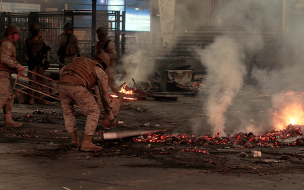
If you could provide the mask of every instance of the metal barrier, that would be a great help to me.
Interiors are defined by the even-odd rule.
[[[16,43],[17,51],[17,61],[24,65],[25,63],[23,52],[23,48],[25,41],[31,35],[29,28],[32,23],[38,23],[40,26],[40,34],[45,40],[48,45],[52,46],[57,36],[63,32],[63,25],[68,22],[73,24],[74,28],[73,32],[76,36],[78,38],[81,56],[92,56],[95,52],[95,45],[96,41],[93,40],[92,35],[96,35],[96,31],[92,31],[92,10],[66,10],[61,12],[41,12],[19,13],[0,13],[0,28],[1,38],[3,38],[5,29],[8,25],[14,25],[20,28],[21,32],[21,39]],[[120,11],[97,11],[96,16],[96,27],[104,26],[109,28],[110,30],[109,36],[111,40],[115,41],[117,52],[117,56],[116,60],[119,61],[122,54],[125,48],[124,46],[125,24],[125,14],[120,14]],[[52,59],[50,59],[50,67],[59,67],[59,65]],[[57,53],[51,50],[50,54],[54,59],[58,61]],[[121,23],[123,31],[120,29]]]

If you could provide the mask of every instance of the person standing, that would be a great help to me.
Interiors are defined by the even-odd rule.
[[[81,151],[102,151],[103,148],[92,143],[92,139],[99,121],[100,111],[98,106],[94,98],[91,94],[90,91],[95,84],[98,84],[98,89],[107,117],[106,117],[109,122],[109,126],[102,126],[105,127],[116,127],[116,121],[112,112],[108,91],[108,77],[104,71],[107,67],[106,63],[100,59],[96,59],[98,62],[90,58],[82,57],[76,57],[72,63],[64,67],[60,71],[60,78],[58,90],[60,100],[64,115],[65,126],[71,137],[71,145],[77,147],[80,145],[76,130],[76,120],[74,115],[75,111],[74,104],[76,103],[87,117],[85,128],[84,138],[81,145]]]
[[[73,25],[70,23],[66,23],[63,28],[64,30],[64,32],[62,33],[57,37],[53,46],[53,50],[56,52],[59,57],[59,61],[63,64],[63,66],[66,66],[71,63],[76,56],[80,57],[80,49],[78,45],[78,40],[74,34],[73,33]],[[62,66],[60,66],[60,70],[62,67]]]
[[[108,56],[110,60],[108,67],[105,72],[108,76],[108,83],[110,88],[118,97],[119,101],[114,103],[113,108],[113,112],[114,116],[117,116],[121,105],[123,102],[123,97],[121,93],[119,92],[120,90],[119,86],[115,83],[115,68],[116,50],[115,43],[109,39],[108,34],[108,28],[104,27],[99,27],[96,32],[97,33],[98,41],[95,46],[96,48],[95,57],[102,56]]]
[[[48,69],[49,65],[49,53],[48,51],[50,48],[46,43],[42,37],[43,36],[38,36],[40,29],[39,24],[34,23],[30,26],[30,30],[32,35],[32,37],[27,38],[24,47],[24,56],[26,61],[28,65],[28,69],[31,71],[40,75],[45,75],[45,70]],[[32,80],[37,81],[37,83],[29,81],[31,82],[29,84],[36,87],[38,91],[42,91],[42,87],[36,83],[44,84],[44,78],[36,75],[31,74],[33,73],[28,73],[28,77]],[[34,92],[31,92],[32,96],[30,97],[29,104],[33,104],[35,103]]]
[[[20,29],[15,26],[11,25],[6,28],[4,33],[6,37],[2,39],[0,43],[0,88],[1,86],[0,95],[0,106],[3,110],[5,119],[5,127],[19,127],[23,124],[18,122],[13,121],[11,113],[12,113],[13,102],[14,100],[13,94],[11,86],[11,78],[12,80],[11,74],[16,73],[24,77],[23,71],[25,70],[23,66],[20,65],[16,59],[16,47],[14,43],[20,40]]]

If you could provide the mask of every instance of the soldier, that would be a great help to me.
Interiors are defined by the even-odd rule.
[[[123,102],[123,97],[121,93],[119,92],[120,90],[119,86],[115,83],[115,66],[116,50],[115,43],[111,41],[108,37],[108,28],[104,27],[99,27],[96,32],[99,40],[96,44],[96,49],[95,56],[99,56],[103,54],[104,54],[110,58],[110,63],[105,71],[108,76],[108,82],[109,86],[113,92],[117,95],[119,99],[118,100],[120,101],[112,102],[116,105],[113,105],[113,112],[114,116],[117,116],[121,105]],[[100,100],[97,101],[100,102]]]
[[[78,45],[78,41],[76,37],[73,33],[73,25],[70,23],[66,23],[63,28],[64,30],[64,32],[62,33],[57,37],[53,46],[54,51],[58,53],[57,54],[59,57],[59,61],[65,66],[66,66],[71,63],[76,56],[80,57],[80,50]]]
[[[24,47],[24,53],[25,59],[28,65],[28,69],[33,72],[41,75],[45,75],[45,70],[48,69],[49,65],[49,53],[48,51],[44,51],[45,47],[49,47],[41,36],[37,36],[40,30],[40,28],[38,24],[33,24],[30,26],[30,30],[32,34],[32,37],[26,39],[26,41]],[[34,80],[41,84],[44,84],[44,78],[31,74],[33,73],[28,73],[28,77],[32,80]],[[35,83],[31,82],[29,84],[34,86],[37,87],[37,91],[42,90],[42,87],[38,85],[34,82]],[[29,101],[29,104],[33,104],[35,103],[34,96],[31,97]],[[42,56],[38,55],[43,51]],[[34,92],[30,92],[32,93],[32,95],[34,95]]]
[[[116,123],[115,119],[112,113],[108,92],[108,78],[104,70],[107,70],[107,64],[99,58],[96,58],[97,61],[84,57],[76,57],[71,64],[62,68],[60,72],[61,73],[59,86],[58,89],[60,100],[64,114],[65,126],[71,137],[71,145],[77,147],[79,146],[79,140],[76,131],[76,125],[74,103],[76,103],[87,117],[84,138],[81,145],[81,151],[100,151],[104,148],[94,145],[92,142],[92,138],[95,132],[98,123],[100,112],[99,108],[94,98],[90,92],[91,88],[96,84],[98,84],[98,90],[100,93],[103,105],[105,109],[110,126],[115,127]]]
[[[16,61],[16,48],[13,42],[17,42],[20,38],[20,30],[15,26],[11,25],[6,28],[5,33],[5,38],[1,40],[0,45],[0,84],[1,88],[0,93],[0,105],[3,110],[5,117],[5,127],[19,127],[23,124],[13,121],[11,114],[14,99],[11,87],[11,74],[17,73],[21,76],[25,75],[21,72],[26,69]]]

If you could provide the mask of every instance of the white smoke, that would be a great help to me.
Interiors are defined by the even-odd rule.
[[[146,53],[141,51],[138,51],[134,53],[130,53],[130,55],[125,56],[122,60],[122,65],[124,72],[125,72],[123,78],[122,76],[122,80],[128,84],[133,84],[133,80],[131,79],[134,79],[136,83],[145,82],[147,82],[147,78],[155,72],[155,61],[152,59],[148,59]]]
[[[215,39],[212,45],[206,47],[205,49],[197,51],[201,58],[202,64],[207,67],[208,74],[206,83],[212,90],[208,96],[207,105],[205,109],[209,117],[208,123],[213,127],[213,133],[220,132],[220,135],[225,135],[225,114],[239,90],[243,87],[244,77],[249,78],[252,73],[258,73],[252,70],[256,65],[264,68],[268,68],[267,61],[263,62],[253,61],[260,54],[262,49],[267,58],[273,58],[274,51],[268,50],[265,44],[269,34],[281,29],[281,23],[279,18],[282,12],[282,4],[277,1],[272,0],[266,1],[258,0],[254,1],[250,0],[244,0],[242,1],[230,1],[224,5],[222,13],[225,17],[222,24],[224,35]],[[261,130],[263,126],[269,123],[265,118],[256,118],[258,124],[256,126],[250,123],[244,113],[241,113],[237,119],[240,120],[240,126],[235,126],[233,130],[238,130],[248,132]],[[250,109],[251,105],[244,103],[240,109]],[[259,71],[264,74],[261,76],[265,81],[265,71]],[[270,51],[269,56],[267,51]]]
[[[270,111],[271,116],[270,121],[272,125],[271,127],[275,129],[282,129],[290,123],[291,118],[294,118],[298,124],[303,125],[304,121],[303,117],[304,113],[303,100],[304,82],[304,53],[303,55],[304,48],[303,44],[304,36],[303,9],[296,10],[295,1],[287,1],[287,7],[285,31],[277,40],[280,46],[274,47],[278,50],[271,55],[276,62],[274,68],[270,70],[255,68],[254,73],[267,73],[260,82],[260,84],[264,91],[271,89],[272,91],[272,105]]]
[[[210,93],[208,98],[207,103],[206,111],[209,117],[208,122],[213,128],[213,133],[219,132],[223,136],[227,135],[224,130],[225,126],[225,119],[224,114],[226,111],[228,106],[231,105],[232,100],[240,89],[243,83],[243,77],[245,74],[246,69],[242,62],[244,58],[244,53],[239,44],[235,40],[230,38],[227,36],[219,36],[213,43],[205,49],[201,50],[197,50],[197,52],[200,56],[203,64],[207,67],[208,71],[208,75],[206,79],[207,83],[206,85],[212,87],[212,91]]]

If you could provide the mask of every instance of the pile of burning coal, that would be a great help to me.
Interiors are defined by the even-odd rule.
[[[227,137],[221,137],[218,132],[216,136],[199,136],[183,134],[172,134],[170,135],[166,134],[162,135],[154,134],[149,134],[137,137],[133,139],[136,142],[158,143],[179,144],[191,145],[198,146],[217,145],[221,145],[225,148],[252,148],[257,147],[274,148],[278,148],[286,146],[304,146],[304,136],[302,132],[304,130],[304,126],[295,124],[289,124],[287,127],[281,130],[274,130],[268,131],[263,134],[259,135],[255,135],[252,133],[237,133],[231,136]]]

